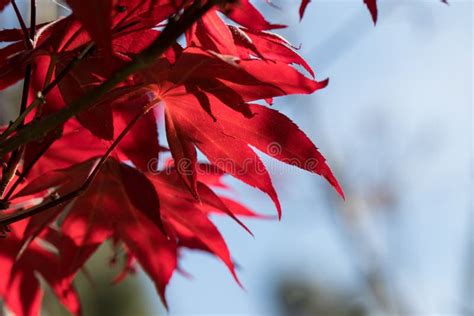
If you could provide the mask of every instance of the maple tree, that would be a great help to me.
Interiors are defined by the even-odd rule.
[[[5,237],[0,242],[0,294],[8,308],[17,315],[35,315],[39,314],[42,292],[37,275],[41,276],[51,287],[58,298],[71,313],[80,314],[79,298],[73,284],[74,277],[104,241],[112,240],[116,252],[126,259],[120,280],[138,263],[150,277],[165,304],[165,288],[177,267],[181,248],[199,249],[213,254],[225,264],[239,283],[229,251],[221,235],[209,218],[212,213],[228,215],[250,233],[240,217],[262,217],[238,202],[215,192],[215,188],[227,189],[221,178],[228,174],[266,193],[274,203],[280,217],[281,207],[270,177],[254,148],[278,160],[320,175],[343,197],[343,191],[320,152],[308,137],[285,115],[269,107],[274,97],[295,94],[309,94],[326,87],[328,80],[316,80],[313,70],[285,39],[268,31],[286,26],[271,23],[247,0],[111,0],[89,1],[67,0],[73,14],[48,23],[37,25],[35,0],[31,1],[31,26],[27,26],[14,0],[0,2],[0,10],[12,5],[22,28],[0,30],[0,41],[6,44],[0,51],[0,88],[4,90],[23,79],[23,89],[18,117],[3,128],[0,137],[0,158],[2,164],[0,230]],[[158,143],[157,124],[165,124],[167,147]],[[364,0],[375,23],[377,18],[376,0]],[[173,158],[157,169],[157,157],[168,150]],[[303,0],[299,9],[301,19],[310,0]],[[208,159],[207,163],[197,161],[198,150]],[[309,75],[299,72],[293,65],[300,65]],[[225,23],[224,15],[236,24]],[[184,33],[185,43],[177,41]],[[157,107],[165,108],[162,117]]]

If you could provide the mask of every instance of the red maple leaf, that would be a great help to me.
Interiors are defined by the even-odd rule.
[[[60,240],[55,242],[62,257],[73,258],[75,262],[67,263],[66,267],[74,266],[79,262],[84,262],[103,241],[110,238],[123,242],[129,254],[137,260],[154,281],[158,291],[164,300],[164,289],[176,267],[177,255],[176,247],[185,247],[207,251],[216,255],[228,266],[235,278],[234,266],[225,242],[217,229],[207,217],[209,212],[216,211],[230,215],[242,225],[235,215],[258,216],[252,212],[227,198],[222,199],[205,184],[206,179],[215,184],[214,177],[220,178],[223,174],[219,169],[211,169],[201,166],[200,182],[196,185],[202,200],[197,201],[192,197],[178,176],[175,168],[169,167],[159,174],[143,173],[112,158],[105,164],[90,188],[82,195],[75,200],[62,223]],[[33,181],[19,192],[16,198],[40,193],[53,187],[56,195],[64,195],[76,188],[80,182],[87,178],[96,160],[92,159],[65,169],[51,172]],[[36,217],[32,218],[45,226],[63,210],[59,209],[51,209],[48,215],[41,214],[41,221]]]

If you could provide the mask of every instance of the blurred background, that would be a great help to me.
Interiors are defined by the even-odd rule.
[[[347,200],[343,203],[321,178],[264,158],[271,173],[284,210],[282,221],[266,220],[246,220],[256,236],[254,240],[232,221],[219,217],[215,218],[239,267],[238,273],[246,290],[239,288],[223,264],[205,254],[190,251],[183,253],[182,269],[186,273],[175,273],[167,292],[170,311],[165,312],[152,284],[141,271],[118,287],[110,287],[111,269],[102,263],[111,257],[106,246],[78,282],[84,303],[84,315],[249,315],[311,316],[321,315],[474,315],[474,235],[472,150],[473,146],[472,78],[473,70],[473,3],[469,0],[451,0],[449,7],[436,0],[379,0],[379,21],[375,28],[362,0],[312,1],[302,22],[297,18],[299,0],[273,0],[274,8],[263,1],[254,1],[272,22],[287,24],[289,28],[277,31],[296,46],[316,71],[318,79],[330,77],[330,86],[310,96],[285,97],[275,100],[275,107],[289,116],[305,131],[325,155],[346,192]],[[226,179],[235,189],[234,195],[258,212],[275,214],[272,203],[262,194],[231,179]],[[38,1],[44,20],[66,12],[50,0]],[[2,120],[8,117],[8,104],[16,96],[13,89],[1,96]],[[64,312],[59,305],[47,298],[44,315],[58,315]],[[16,25],[14,15],[8,9],[0,17],[1,25]]]

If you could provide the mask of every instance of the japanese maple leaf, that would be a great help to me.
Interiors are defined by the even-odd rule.
[[[176,246],[163,235],[160,211],[159,198],[153,185],[137,170],[119,163],[114,160],[109,161],[98,175],[89,190],[74,201],[71,209],[61,226],[61,232],[73,241],[77,248],[76,253],[67,255],[83,260],[91,255],[88,249],[96,247],[106,240],[112,237],[123,241],[137,258],[144,268],[153,278],[161,295],[175,267],[176,261]],[[36,180],[32,182],[20,192],[18,196],[28,195],[40,192],[46,189],[56,187],[56,193],[63,195],[77,189],[77,179],[85,179],[97,161],[93,159],[80,164],[48,174],[47,181]],[[65,253],[70,251],[70,247],[66,243],[59,250]]]
[[[207,251],[219,257],[227,266],[237,280],[230,254],[224,241],[217,229],[208,218],[208,213],[216,211],[229,215],[238,221],[234,215],[257,216],[256,214],[228,198],[222,199],[218,196],[203,182],[198,182],[198,188],[201,200],[197,201],[192,197],[178,175],[175,168],[169,168],[158,174],[144,173],[110,158],[89,189],[66,208],[68,213],[61,225],[61,234],[67,238],[65,242],[56,241],[60,254],[72,259],[68,264],[74,266],[76,261],[84,262],[103,241],[109,238],[123,242],[132,257],[136,259],[154,281],[158,290],[164,301],[164,289],[176,267],[177,247],[185,247]],[[90,172],[95,160],[89,160],[72,167],[51,172],[29,183],[16,197],[26,196],[53,189],[59,196],[73,190]],[[200,179],[215,184],[223,174],[218,168],[208,168],[200,175]],[[63,210],[50,210],[57,213]],[[43,222],[44,228],[49,223]]]
[[[301,66],[314,77],[314,72],[307,63],[284,38],[276,34],[269,32],[256,31],[247,28],[228,25],[214,12],[210,12],[201,19],[186,33],[186,37],[188,46],[195,46],[222,54],[229,55],[244,59],[250,59],[256,56],[265,61],[276,61],[283,62],[290,65],[293,64]]]
[[[235,54],[249,60],[239,61],[239,68],[227,63],[224,55],[218,56],[203,52],[197,49],[187,49],[185,53],[181,53],[172,70],[167,72],[169,60],[163,59],[161,63],[157,64],[155,73],[151,74],[152,82],[159,81],[174,81],[174,83],[184,85],[189,92],[199,100],[199,105],[213,116],[207,93],[213,95],[230,107],[249,117],[253,115],[245,102],[260,99],[267,99],[280,95],[295,93],[308,93],[324,86],[325,82],[319,83],[309,80],[287,64],[292,63],[300,64],[312,73],[311,69],[300,56],[295,53],[284,40],[275,35],[264,33],[232,29],[225,25],[214,13],[214,27],[218,27],[228,34],[222,39],[233,44],[227,46],[223,42],[222,47],[234,47]],[[169,113],[166,117],[168,138],[173,155],[180,165],[182,158],[194,162],[196,155],[194,147],[187,141],[178,139],[188,137],[186,133],[179,133],[179,127],[173,128],[173,120]],[[84,125],[99,136],[94,130],[100,131],[110,125],[111,116],[108,104],[93,107],[91,115],[84,114],[89,125]],[[277,205],[277,199],[268,176],[264,174],[261,180],[255,174],[252,181],[250,177],[239,177],[250,184],[258,187],[270,194]],[[80,89],[82,85],[89,85],[87,79],[77,81],[75,76],[76,83],[64,81],[63,96],[68,96],[67,91],[76,86]],[[191,162],[188,167],[188,174],[185,179],[194,194],[196,194],[194,170]],[[255,158],[256,169],[261,169],[261,161],[247,148],[248,154]],[[252,60],[249,55],[256,53],[267,60]],[[193,38],[198,38],[203,32],[197,29]],[[199,24],[205,26],[209,24],[206,20]],[[262,46],[261,51],[257,51],[256,44]],[[217,50],[221,53],[227,53],[227,50]],[[123,41],[121,48],[129,42]],[[245,161],[245,155],[242,159],[241,164]],[[163,100],[163,94],[158,96]],[[281,80],[274,80],[279,76]],[[206,45],[213,41],[207,41]]]
[[[271,196],[280,215],[280,206],[269,176],[260,159],[248,145],[251,145],[264,152],[268,152],[273,143],[282,148],[274,157],[282,161],[322,175],[342,194],[342,191],[322,156],[308,138],[288,119],[278,112],[259,105],[251,105],[246,102],[261,99],[266,99],[282,95],[296,93],[310,93],[325,86],[326,82],[318,82],[307,78],[286,63],[275,60],[271,62],[255,59],[241,60],[235,65],[214,54],[190,47],[184,50],[173,66],[163,59],[150,71],[144,74],[145,78],[165,105],[165,116],[167,137],[171,152],[181,175],[193,194],[197,197],[195,172],[196,146],[214,164],[246,183],[259,189]]]

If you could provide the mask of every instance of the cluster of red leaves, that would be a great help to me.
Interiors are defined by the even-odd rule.
[[[286,116],[267,106],[255,103],[261,99],[271,105],[272,98],[292,94],[308,94],[325,87],[328,81],[316,81],[310,67],[283,38],[267,31],[285,26],[270,24],[248,0],[235,2],[220,1],[185,32],[185,46],[175,42],[147,68],[134,73],[105,94],[90,107],[39,139],[26,144],[19,171],[10,184],[9,208],[3,211],[7,216],[43,205],[51,205],[35,215],[11,225],[8,236],[0,241],[0,296],[15,315],[35,315],[39,313],[42,291],[39,285],[39,276],[49,284],[60,301],[74,314],[80,314],[79,298],[72,283],[76,274],[104,241],[112,240],[117,252],[126,258],[123,273],[116,278],[121,279],[138,263],[150,276],[164,302],[165,288],[178,264],[180,249],[189,248],[209,252],[223,261],[237,280],[232,260],[223,238],[209,218],[210,213],[226,214],[247,229],[238,217],[260,216],[237,202],[214,192],[213,187],[226,188],[221,179],[226,173],[268,194],[281,215],[280,205],[269,175],[253,148],[260,150],[276,159],[322,176],[343,196],[342,190],[322,156],[307,136]],[[92,88],[100,86],[159,38],[165,25],[172,22],[175,15],[189,7],[193,1],[175,0],[112,0],[90,1],[68,0],[73,15],[39,26],[31,48],[25,41],[24,29],[0,30],[0,41],[10,43],[0,50],[0,89],[5,89],[23,78],[31,66],[28,103],[31,108],[25,122],[27,127],[65,108]],[[163,107],[167,141],[173,160],[159,170],[153,168],[160,153],[169,150],[159,145],[157,131],[159,119],[158,104]],[[365,0],[375,22],[377,11],[375,1]],[[197,149],[207,158],[210,163],[198,163]],[[225,14],[240,26],[225,24],[221,14]],[[309,73],[309,78],[292,66],[299,65]],[[303,0],[300,10],[301,17],[310,0]],[[69,194],[72,198],[61,203],[51,203]],[[15,182],[23,173],[28,173],[25,182]],[[270,144],[278,144],[279,151],[268,151]],[[103,155],[112,143],[111,157]],[[1,9],[11,1],[0,1]],[[10,161],[8,153],[1,161]]]

